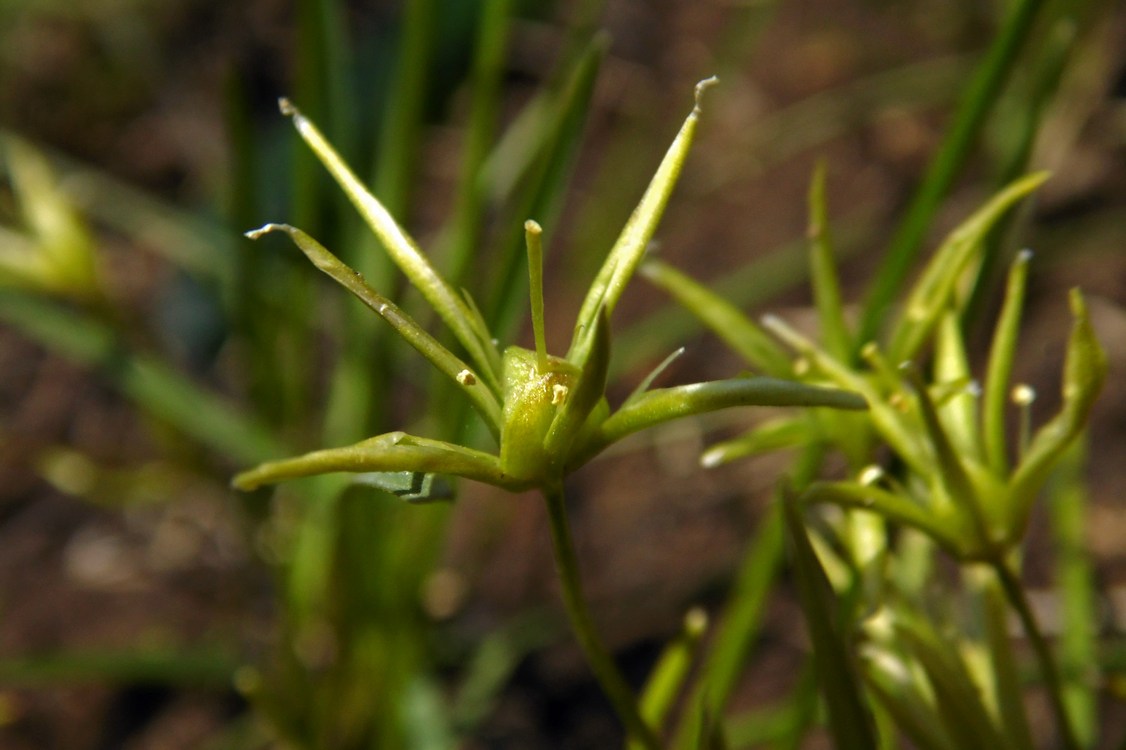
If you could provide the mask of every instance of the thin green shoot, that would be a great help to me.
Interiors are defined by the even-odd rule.
[[[529,284],[529,292],[531,307],[531,313],[538,367],[541,372],[546,372],[548,364],[544,325],[543,268],[542,227],[533,220],[528,220],[524,224],[528,258]]]

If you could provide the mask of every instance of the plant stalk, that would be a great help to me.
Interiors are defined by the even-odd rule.
[[[562,485],[543,487],[543,493],[548,507],[555,559],[566,609],[575,635],[587,658],[593,672],[629,734],[647,750],[660,750],[661,744],[653,729],[647,725],[640,713],[636,696],[616,666],[609,652],[596,633],[590,613],[583,595],[577,559],[570,531]]]
[[[1048,643],[1035,618],[1029,600],[1016,572],[1009,563],[1003,560],[993,560],[992,565],[1007,597],[1021,620],[1022,627],[1032,646],[1038,660],[1042,677],[1048,690],[1049,701],[1056,718],[1061,745],[1066,750],[1081,750],[1063,701],[1063,683]]]

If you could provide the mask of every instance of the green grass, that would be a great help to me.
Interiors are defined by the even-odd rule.
[[[164,434],[171,464],[218,490],[237,472],[247,539],[272,539],[267,568],[277,594],[276,632],[265,655],[231,650],[61,651],[0,658],[3,685],[154,682],[243,692],[261,724],[232,723],[227,741],[261,747],[277,736],[296,747],[447,749],[476,736],[521,660],[562,635],[532,612],[446,655],[434,646],[441,629],[419,601],[449,541],[451,505],[437,501],[456,476],[543,495],[571,629],[634,748],[798,747],[810,731],[826,731],[838,747],[1034,747],[1023,704],[1029,676],[1048,701],[1060,748],[1094,748],[1100,741],[1100,678],[1116,669],[1095,628],[1096,580],[1081,541],[1088,494],[1083,475],[1085,431],[1107,366],[1082,294],[1073,291],[1071,337],[1060,344],[1062,391],[1054,418],[1031,417],[1010,405],[1026,289],[1038,266],[1016,250],[1038,185],[1037,145],[1069,85],[1071,66],[1110,3],[1019,0],[995,15],[992,41],[978,51],[904,64],[807,97],[755,124],[745,154],[731,154],[708,174],[729,183],[801,158],[868,124],[877,110],[951,107],[944,134],[880,254],[871,253],[880,212],[859,201],[842,217],[828,203],[837,174],[828,160],[811,180],[808,236],[699,280],[675,267],[687,252],[645,257],[668,205],[675,232],[724,208],[715,191],[699,191],[689,144],[703,138],[785,2],[735,9],[713,63],[734,81],[707,93],[679,130],[650,107],[622,108],[618,130],[589,127],[623,61],[598,26],[601,3],[584,3],[564,29],[508,0],[487,0],[454,12],[431,0],[404,2],[375,45],[353,33],[348,8],[332,0],[303,0],[295,6],[295,70],[285,117],[261,121],[234,70],[223,93],[231,151],[229,182],[213,213],[177,209],[95,171],[5,136],[0,248],[0,321],[22,336],[96,373]],[[719,605],[674,635],[640,687],[626,681],[598,632],[579,572],[563,479],[626,435],[676,419],[744,405],[861,407],[865,412],[794,408],[704,453],[705,467],[783,449],[788,468]],[[109,232],[151,247],[170,272],[190,278],[223,321],[224,358],[189,373],[153,328],[130,314],[101,271]],[[738,704],[740,687],[755,680],[767,612],[780,590],[796,592],[812,647],[794,688],[772,697],[777,714]],[[1021,566],[1032,507],[1047,493],[1055,580],[1066,627],[1053,644],[1031,608]],[[756,374],[670,387],[656,381],[676,355],[643,378],[636,375],[707,328]],[[422,174],[437,131],[460,129],[446,215],[417,244],[403,227],[430,212]],[[592,277],[565,357],[549,357],[544,321],[559,302],[543,270],[564,256],[569,278]],[[529,30],[549,30],[556,41],[544,79],[512,96],[509,61]],[[611,316],[637,270],[675,302],[630,321]],[[949,197],[970,181],[982,200],[927,260],[923,256]],[[750,315],[809,282],[815,333],[779,317]],[[240,239],[239,233],[268,220],[281,230],[358,305],[282,241]],[[860,257],[870,280],[857,306],[852,266]],[[521,338],[531,299],[534,349],[504,346]],[[691,92],[668,88],[658,98],[687,108]],[[581,150],[587,131],[599,133],[599,160]],[[575,178],[588,194],[578,207],[568,201]],[[616,382],[642,382],[620,402]],[[1021,622],[1021,638],[1009,634],[1007,617]],[[662,162],[657,147],[677,135]],[[973,342],[992,332],[985,354]]]

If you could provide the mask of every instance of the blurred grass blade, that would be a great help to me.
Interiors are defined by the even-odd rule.
[[[844,317],[844,309],[829,225],[826,191],[827,169],[823,160],[815,169],[808,196],[809,212],[808,234],[812,289],[820,321],[822,339],[825,349],[838,359],[847,363],[853,355],[853,346],[850,332]]]
[[[434,0],[407,0],[404,4],[400,28],[400,45],[395,62],[395,72],[380,128],[373,190],[389,213],[395,216],[406,216],[410,205],[410,188],[417,175],[421,140],[424,132],[423,121],[429,93],[436,41],[436,19],[440,5]]]
[[[511,680],[513,674],[528,654],[547,646],[558,638],[561,628],[566,629],[555,615],[543,612],[518,615],[514,621],[491,630],[477,646],[466,667],[463,680],[453,700],[451,711],[454,727],[464,732],[472,730],[491,714],[502,692]]]
[[[6,689],[14,687],[74,687],[79,685],[100,684],[126,685],[140,683],[226,690],[239,665],[236,655],[225,648],[196,647],[191,649],[166,649],[144,648],[125,650],[84,650],[80,651],[58,650],[33,656],[7,657],[0,659],[0,682]]]
[[[0,284],[11,284],[67,297],[88,303],[101,301],[102,292],[97,272],[93,236],[61,186],[61,179],[44,155],[24,140],[11,135],[0,135],[0,163],[5,171],[19,218],[23,225],[17,233],[0,226]]]
[[[713,631],[698,674],[684,703],[687,708],[675,734],[672,747],[681,750],[694,750],[694,742],[706,713],[722,715],[745,669],[751,649],[758,641],[768,596],[782,563],[784,548],[783,520],[781,516],[782,489],[778,487],[755,536],[748,544],[723,612]],[[823,445],[809,443],[792,466],[793,478],[796,484],[806,484],[817,473],[824,458]],[[816,688],[811,670],[808,679],[800,682],[794,693],[795,711],[788,727],[796,735],[801,733],[802,718],[806,715],[800,708],[808,700],[816,704]]]
[[[641,272],[649,280],[666,291],[717,335],[752,366],[763,373],[777,377],[784,377],[792,374],[791,360],[782,348],[743,312],[706,286],[659,260],[649,260],[642,267]]]
[[[95,368],[128,398],[152,416],[165,421],[188,436],[240,463],[253,463],[286,451],[269,430],[255,422],[234,405],[209,393],[155,359],[129,351],[112,330],[88,317],[81,317],[39,297],[0,289],[0,318],[34,340],[67,358],[86,366]]]
[[[109,226],[199,279],[209,282],[218,282],[229,288],[233,275],[232,261],[234,248],[229,228],[155,199],[150,195],[114,178],[107,173],[88,168],[73,160],[50,152],[49,159],[55,170],[65,178],[59,186],[69,200],[81,213]],[[10,142],[21,138],[8,130],[0,127],[0,142]]]
[[[777,750],[798,750],[802,745],[802,739],[816,720],[819,707],[819,697],[815,671],[811,660],[807,659],[801,668],[796,684],[785,699],[779,703],[731,717],[726,723],[729,741],[733,748],[743,748],[767,746]]]
[[[949,309],[940,318],[936,335],[931,391],[934,395],[940,418],[959,454],[979,464],[985,463],[979,434],[978,409],[978,386],[972,377],[966,346],[957,315],[953,309]],[[935,393],[936,387],[950,390],[946,393]]]
[[[1004,303],[996,324],[991,345],[982,402],[981,428],[988,465],[995,474],[1002,476],[1008,472],[1009,466],[1006,444],[1006,425],[1005,414],[1009,401],[1010,380],[1017,347],[1021,317],[1023,311],[1029,264],[1031,253],[1023,250],[1018,256],[1011,267],[1007,283]]]
[[[607,256],[601,269],[590,287],[577,318],[574,337],[567,359],[580,364],[589,356],[596,316],[602,308],[610,316],[626,286],[640,263],[661,218],[668,200],[676,184],[693,140],[697,122],[701,112],[700,105],[704,91],[718,81],[713,78],[697,83],[695,105],[671,144],[640,201]]]
[[[809,278],[808,248],[805,239],[798,239],[784,244],[776,250],[747,262],[720,277],[709,280],[703,285],[740,310],[754,308],[782,293],[800,286]],[[669,304],[648,315],[641,321],[624,327],[615,338],[616,356],[611,369],[611,378],[656,359],[671,349],[681,345],[685,339],[698,333],[701,321],[677,304]],[[849,241],[842,248],[850,257],[862,249],[874,223],[866,210],[850,216],[841,235]]]
[[[495,436],[499,436],[501,407],[496,395],[500,385],[489,381],[489,371],[475,373],[459,358],[444,347],[396,305],[366,284],[360,275],[350,268],[308,234],[287,225],[268,224],[247,234],[251,239],[257,239],[268,232],[277,231],[285,232],[317,268],[337,282],[385,320],[413,347],[460,388],[477,410]]]
[[[1087,454],[1085,440],[1081,439],[1075,442],[1063,457],[1049,488],[1049,509],[1055,548],[1055,583],[1061,599],[1059,609],[1063,618],[1057,651],[1064,680],[1063,700],[1081,747],[1094,747],[1099,731],[1097,685],[1101,669],[1098,642],[1099,625],[1097,617],[1098,607],[1094,572],[1088,545],[1085,525],[1088,514],[1089,500],[1083,475]]]
[[[512,0],[485,0],[480,11],[472,65],[471,86],[472,100],[460,170],[459,186],[453,216],[448,226],[444,228],[448,274],[451,284],[462,286],[465,282],[464,277],[478,251],[488,205],[488,196],[482,172],[494,139],[498,120],[502,78],[510,24],[509,16]]]
[[[1010,746],[993,721],[981,700],[979,689],[970,676],[957,651],[957,645],[933,632],[930,626],[920,620],[913,619],[908,622],[900,621],[896,623],[896,633],[921,665],[934,692],[936,708],[961,750],[994,750]]]
[[[693,607],[686,615],[681,631],[666,645],[651,672],[639,698],[640,711],[647,724],[660,730],[665,725],[668,714],[685,685],[708,623],[707,613],[702,609]],[[635,740],[626,745],[631,750],[639,750],[642,746]]]
[[[888,355],[890,361],[897,364],[915,356],[930,334],[943,310],[949,305],[959,279],[981,253],[983,240],[989,231],[1013,205],[1039,187],[1049,176],[1045,173],[1034,173],[1011,183],[951,232],[926,266],[905,300],[903,313],[891,334]]]
[[[818,559],[801,519],[798,502],[791,497],[784,497],[781,502],[785,529],[794,568],[798,594],[813,650],[813,658],[827,711],[830,732],[838,748],[875,748],[879,746],[872,715],[866,703],[857,665],[850,647],[850,638],[840,621],[840,613],[831,585]]]
[[[563,68],[561,80],[530,103],[510,127],[487,161],[483,176],[495,204],[506,206],[507,238],[502,228],[500,253],[494,260],[489,274],[491,285],[486,307],[486,317],[496,335],[504,337],[514,329],[526,310],[522,289],[527,275],[524,270],[524,223],[530,218],[550,229],[563,206],[564,189],[574,164],[592,99],[597,76],[609,46],[608,36],[595,34],[579,44],[574,53],[574,60]]]
[[[973,74],[946,134],[907,210],[906,215],[891,242],[879,272],[871,286],[861,320],[856,342],[859,347],[875,338],[887,308],[895,297],[924,239],[939,205],[964,165],[987,117],[1018,60],[1021,49],[1030,37],[1030,30],[1045,0],[1016,0],[986,55]]]
[[[748,655],[758,636],[765,612],[768,595],[777,575],[783,556],[783,532],[780,501],[777,497],[760,523],[758,531],[749,543],[722,616],[715,628],[698,676],[686,704],[688,708],[677,733],[674,747],[687,750],[703,719],[703,713],[722,714],[746,666]],[[806,456],[804,465],[814,465],[819,459]]]
[[[984,580],[980,588],[984,617],[985,645],[992,672],[993,698],[996,713],[1004,734],[1016,750],[1032,750],[1036,747],[1029,724],[1023,697],[1023,688],[1014,652],[1012,639],[1009,628],[1008,604],[991,571],[982,571]]]
[[[963,529],[954,516],[939,509],[923,506],[901,495],[872,486],[863,485],[853,482],[813,482],[800,496],[803,504],[820,503],[831,503],[841,507],[876,512],[890,520],[910,526],[922,532],[956,556],[961,556],[964,552]]]
[[[295,90],[313,116],[323,120],[331,137],[345,153],[350,152],[351,140],[348,136],[348,129],[353,119],[350,93],[346,85],[350,79],[348,68],[350,52],[342,6],[338,0],[298,0],[296,7],[297,56],[299,62],[295,69]]]
[[[992,542],[990,519],[996,517],[998,509],[983,506],[983,497],[990,497],[990,492],[983,492],[976,486],[938,417],[937,410],[928,390],[917,370],[909,366],[904,368],[908,380],[914,389],[924,429],[934,452],[935,465],[930,472],[943,486],[949,499],[972,522],[972,530],[977,536],[976,543],[987,549]],[[986,511],[993,511],[987,518]]]
[[[1061,387],[1063,404],[1058,415],[1038,430],[1010,481],[1008,502],[1009,516],[1012,520],[1011,533],[1024,528],[1037,491],[1042,487],[1049,473],[1067,447],[1084,429],[1091,409],[1106,379],[1108,365],[1106,356],[1092,327],[1086,305],[1078,289],[1071,289],[1070,300],[1073,322],[1068,344]]]
[[[709,447],[701,456],[701,465],[705,467],[713,467],[739,459],[787,448],[791,448],[806,444],[820,438],[819,429],[815,421],[804,415],[794,417],[770,420],[754,428],[742,436]]]
[[[925,474],[929,473],[930,455],[918,433],[917,426],[904,414],[889,404],[888,400],[872,382],[870,378],[863,377],[852,368],[835,359],[780,318],[769,314],[763,318],[763,325],[803,356],[808,359],[818,373],[825,376],[837,386],[860,394],[868,403],[868,414],[882,437],[898,454],[914,468]],[[878,361],[876,348],[873,344],[866,348],[870,359]],[[889,386],[901,389],[901,378],[894,375]]]
[[[1031,71],[1019,87],[1014,86],[1000,107],[996,130],[993,137],[1001,165],[998,183],[1005,184],[1027,170],[1040,135],[1042,125],[1058,92],[1061,81],[1081,38],[1078,16],[1097,14],[1097,3],[1078,3],[1057,4],[1051,10],[1057,16],[1029,64]],[[1013,221],[1004,219],[987,240],[987,250],[983,257],[982,267],[963,313],[963,326],[981,319],[997,279],[996,272],[1004,254],[1002,244]]]
[[[869,649],[865,659],[865,671],[866,683],[882,709],[890,715],[898,729],[921,750],[961,750],[961,746],[951,739],[944,721],[937,714],[934,708],[922,695],[912,679],[909,666],[898,655],[883,653],[883,649]]]

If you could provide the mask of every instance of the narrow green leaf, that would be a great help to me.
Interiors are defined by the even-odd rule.
[[[513,490],[526,489],[525,485],[505,475],[496,456],[445,442],[408,435],[402,432],[392,432],[370,438],[350,446],[314,451],[297,457],[264,463],[235,477],[231,484],[237,489],[249,491],[264,485],[291,479],[335,472],[365,473],[370,472],[407,472],[448,474]]]
[[[454,726],[464,732],[474,729],[482,721],[492,714],[500,695],[509,684],[513,674],[527,655],[540,650],[557,641],[566,628],[554,611],[537,610],[519,614],[511,621],[492,627],[476,647],[464,669],[464,677],[452,701],[451,713]]]
[[[809,272],[807,244],[803,237],[783,244],[777,249],[708,280],[705,285],[742,310],[752,309],[788,290],[796,289],[807,281]],[[699,332],[699,320],[679,305],[670,303],[648,315],[641,321],[624,327],[616,337],[616,357],[612,367],[612,375],[631,371],[644,362],[655,359]],[[867,211],[860,211],[849,216],[844,233],[848,237],[841,247],[851,256],[865,247],[873,222]]]
[[[458,192],[453,215],[442,233],[444,246],[448,245],[448,279],[455,285],[463,285],[464,276],[479,248],[488,206],[488,197],[482,170],[492,144],[499,115],[502,78],[505,71],[505,55],[508,45],[509,17],[512,0],[484,0],[480,11],[471,74],[471,105],[465,136],[465,142],[460,169]]]
[[[240,663],[239,656],[223,647],[199,646],[189,649],[162,649],[140,646],[135,649],[59,650],[32,656],[7,657],[0,660],[0,682],[8,689],[15,687],[65,686],[69,688],[87,684],[125,684],[147,683],[227,690]]]
[[[897,655],[869,647],[865,650],[864,659],[866,684],[875,697],[881,708],[890,714],[897,728],[921,750],[961,750],[950,736],[944,722],[936,713],[933,706],[922,696],[910,673],[910,667]]]
[[[707,613],[702,609],[694,607],[686,614],[682,629],[665,647],[652,670],[639,699],[641,715],[648,724],[659,729],[664,725],[666,718],[676,699],[685,685],[708,623]],[[635,742],[628,744],[629,750],[637,750],[642,746]]]
[[[927,172],[889,246],[887,255],[874,282],[861,320],[857,344],[862,345],[875,337],[886,312],[904,280],[942,200],[969,157],[989,113],[997,101],[1011,72],[1016,67],[1021,49],[1032,36],[1029,32],[1046,0],[1019,0],[1011,6],[1003,24],[985,56],[962,89],[963,93],[952,123],[947,129],[941,145],[929,164]]]
[[[1010,481],[1008,502],[1011,522],[1010,532],[1017,539],[1025,527],[1032,503],[1051,470],[1066,449],[1085,427],[1090,411],[1105,381],[1108,367],[1106,356],[1091,324],[1084,300],[1078,289],[1072,289],[1070,296],[1073,325],[1069,339],[1063,373],[1062,392],[1063,405],[1058,415],[1038,430]]]
[[[547,351],[545,333],[543,283],[543,263],[542,228],[533,220],[527,220],[525,226],[529,276],[529,292],[534,339],[538,365],[542,370],[547,364]]]
[[[958,280],[980,253],[985,236],[1013,205],[1039,187],[1049,176],[1042,172],[1032,174],[1011,183],[955,229],[936,252],[907,296],[901,316],[891,335],[888,355],[893,364],[915,357],[951,300]]]
[[[717,81],[714,77],[696,84],[696,104],[673,141],[643,196],[608,255],[603,266],[590,288],[578,315],[573,341],[567,359],[580,364],[588,357],[592,343],[591,336],[599,310],[604,308],[607,316],[611,315],[625,287],[640,263],[662,215],[668,200],[677,181],[691,145],[700,113],[700,104],[703,92]]]
[[[710,468],[738,459],[786,448],[796,447],[820,438],[819,431],[816,423],[805,415],[794,417],[786,417],[767,421],[741,436],[712,446],[703,453],[700,460],[702,466]]]
[[[392,214],[404,215],[410,205],[410,188],[416,179],[432,73],[436,60],[436,21],[441,10],[437,0],[406,0],[402,5],[398,53],[394,62],[395,70],[380,128],[373,190]]]
[[[1054,580],[1061,597],[1059,608],[1063,620],[1058,643],[1058,652],[1064,684],[1062,697],[1080,745],[1085,748],[1094,746],[1099,732],[1097,688],[1102,667],[1099,651],[1099,605],[1094,571],[1086,533],[1089,499],[1083,474],[1087,455],[1085,439],[1075,441],[1064,455],[1049,487],[1049,509],[1055,548]]]
[[[302,115],[291,103],[284,99],[279,102],[282,113],[291,116],[297,131],[340,185],[397,265],[430,304],[468,352],[480,371],[493,373],[493,382],[499,383],[500,357],[484,324],[475,316],[459,295],[436,271],[414,241],[396,221],[376,197],[369,192],[313,123]]]
[[[798,592],[813,650],[813,658],[827,710],[830,730],[838,748],[876,748],[878,744],[873,718],[866,703],[857,665],[850,647],[850,639],[840,620],[831,585],[818,559],[799,514],[799,504],[791,499],[783,499],[782,506],[784,524],[794,567]]]
[[[321,244],[304,232],[291,226],[279,224],[267,224],[261,228],[247,233],[248,238],[256,239],[272,231],[284,231],[317,268],[337,282],[385,320],[409,343],[439,370],[455,382],[478,411],[496,438],[500,432],[501,408],[487,377],[483,378],[421,327],[399,307],[370,287],[359,274],[341,261]],[[492,375],[488,370],[481,375]]]
[[[10,135],[0,135],[0,163],[6,171],[22,227],[20,233],[0,227],[0,282],[61,295],[86,302],[97,301],[101,294],[95,262],[94,243],[90,230],[62,188],[60,178],[44,155],[24,140]]]
[[[797,678],[797,683],[786,697],[771,704],[727,718],[726,724],[729,740],[734,748],[749,748],[770,747],[776,750],[796,750],[801,747],[802,739],[817,718],[819,698],[816,676],[811,660],[806,659]]]
[[[853,349],[851,334],[845,321],[843,304],[829,224],[827,202],[825,191],[827,170],[824,162],[820,162],[815,169],[808,196],[809,210],[809,224],[808,229],[811,278],[814,299],[818,312],[825,349],[832,355],[842,361],[847,361],[851,358]]]
[[[933,386],[931,390],[942,423],[960,454],[980,463],[984,462],[983,452],[978,426],[978,394],[980,387],[973,379],[958,317],[953,309],[949,309],[940,317],[936,334],[932,382],[944,389],[950,389],[947,393],[935,394]]]
[[[962,511],[976,537],[971,546],[982,551],[989,549],[994,541],[990,524],[983,506],[983,494],[976,485],[951,442],[950,438],[938,417],[937,410],[926,387],[917,371],[912,366],[904,366],[904,371],[915,392],[920,414],[937,463],[929,474],[937,479],[945,489],[947,497]]]
[[[638,385],[624,401],[623,406],[633,403],[638,398],[649,391],[655,381],[666,371],[668,367],[684,354],[686,348],[680,347],[671,353],[654,368],[642,379]]]
[[[956,517],[938,508],[926,507],[906,497],[874,486],[849,482],[814,482],[807,487],[800,497],[803,503],[830,503],[842,507],[871,511],[879,514],[892,521],[912,527],[922,532],[956,557],[964,557],[967,549],[962,525]]]
[[[1031,750],[1035,747],[1024,703],[1023,686],[1014,652],[1010,628],[1008,605],[992,571],[988,571],[988,577],[980,587],[984,616],[985,643],[992,674],[993,695],[996,717],[1007,739],[1011,741],[1014,750]]]
[[[895,375],[885,378],[884,387],[892,391],[892,396],[887,396],[869,380],[850,367],[830,356],[822,349],[776,316],[769,315],[763,317],[763,325],[811,362],[816,371],[824,375],[837,386],[860,394],[867,402],[871,420],[883,439],[914,469],[926,476],[931,466],[931,456],[919,434],[917,427],[906,415],[890,403],[892,397],[897,396],[900,391],[901,378]],[[881,362],[874,344],[865,348],[866,358],[877,365]]]
[[[523,292],[523,222],[531,216],[545,227],[553,226],[564,204],[565,187],[575,164],[586,120],[591,107],[597,76],[609,46],[609,38],[603,34],[595,33],[586,38],[579,38],[558,80],[524,109],[490,156],[482,175],[494,203],[506,207],[499,251],[489,265],[490,296],[484,310],[494,335],[503,336],[510,332],[523,317],[526,309]]]
[[[1018,255],[1009,272],[1004,303],[995,328],[991,345],[982,402],[982,431],[986,459],[990,468],[998,475],[1006,474],[1009,466],[1006,447],[1005,412],[1009,399],[1009,387],[1014,358],[1016,351],[1031,253],[1024,250]]]
[[[899,617],[896,623],[897,635],[923,667],[934,693],[936,705],[945,725],[955,739],[958,747],[967,750],[994,750],[1008,746],[998,727],[994,724],[983,702],[979,689],[970,676],[956,649],[952,649],[950,641],[933,632],[929,625],[917,619],[906,621]]]
[[[230,402],[206,390],[153,357],[130,351],[113,330],[89,317],[81,317],[43,298],[0,289],[0,319],[39,343],[77,363],[94,368],[129,399],[153,416],[164,421],[201,443],[223,453],[235,461],[252,463],[286,450],[269,430]]]
[[[792,375],[792,367],[788,355],[762,329],[740,310],[711,289],[665,263],[654,259],[646,262],[641,269],[643,275],[671,295],[749,363],[753,367],[766,374],[781,377]]]
[[[737,406],[820,406],[857,410],[867,409],[864,398],[848,391],[810,386],[798,382],[764,377],[747,377],[693,384],[652,390],[637,399],[633,404],[623,407],[604,421],[592,436],[588,444],[580,447],[584,461],[627,435],[671,420]]]

